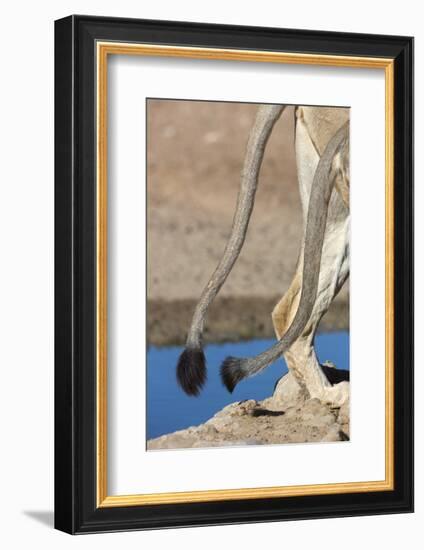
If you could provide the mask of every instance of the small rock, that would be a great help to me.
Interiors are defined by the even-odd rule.
[[[342,441],[341,434],[342,431],[340,425],[339,425],[335,423],[330,428],[327,433],[322,439],[321,441],[326,442],[331,442]]]
[[[290,407],[296,404],[302,403],[306,400],[307,396],[306,392],[301,387],[292,373],[293,372],[289,372],[279,380],[275,387],[273,395],[270,399],[275,407],[276,406],[281,408]]]

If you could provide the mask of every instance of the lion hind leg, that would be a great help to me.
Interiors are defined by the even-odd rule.
[[[349,385],[346,381],[332,385],[321,367],[314,348],[314,338],[321,319],[328,309],[338,291],[348,276],[346,247],[347,243],[347,230],[344,223],[337,232],[339,238],[327,240],[324,252],[324,263],[326,268],[321,272],[317,299],[310,318],[301,335],[284,354],[288,368],[293,374],[301,387],[313,398],[338,406],[347,399],[349,391]],[[294,277],[287,291],[274,308],[272,315],[273,325],[277,338],[281,338],[289,327],[292,322],[299,304],[302,282],[302,266],[300,261]]]
[[[288,367],[302,388],[306,389],[311,396],[316,396],[321,395],[325,389],[331,387],[330,383],[323,372],[320,366],[314,350],[313,343],[316,328],[318,324],[310,321],[301,336],[284,355]],[[272,313],[273,326],[278,340],[282,337],[291,324],[296,313],[300,298],[302,279],[302,267],[298,266],[296,273],[287,291],[275,307]]]

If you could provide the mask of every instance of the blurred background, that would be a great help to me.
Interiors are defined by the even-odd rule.
[[[156,345],[183,344],[195,304],[221,256],[230,232],[248,135],[256,113],[257,104],[169,100],[154,100],[147,101],[147,183],[148,231],[148,343]],[[265,153],[255,205],[244,247],[238,260],[210,310],[204,336],[206,342],[222,342],[274,337],[270,313],[289,285],[295,270],[302,230],[302,219],[294,152],[294,107],[286,109],[273,131]],[[344,288],[321,324],[323,330],[344,329],[348,327],[348,289]]]

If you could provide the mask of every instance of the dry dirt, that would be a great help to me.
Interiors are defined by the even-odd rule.
[[[349,419],[350,415],[349,400],[345,401],[340,407],[331,407],[316,399],[307,398],[290,373],[280,380],[272,397],[259,402],[252,400],[233,403],[225,407],[205,423],[149,440],[147,446],[148,450],[254,445],[349,441]]]

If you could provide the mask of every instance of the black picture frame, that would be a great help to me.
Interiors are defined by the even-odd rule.
[[[409,37],[356,34],[302,30],[234,26],[82,16],[73,15],[55,22],[55,527],[71,534],[144,529],[396,513],[413,511],[413,39]],[[99,40],[262,51],[387,58],[394,61],[394,330],[394,490],[386,491],[188,503],[106,507],[97,507],[96,449],[96,159],[95,44]]]

